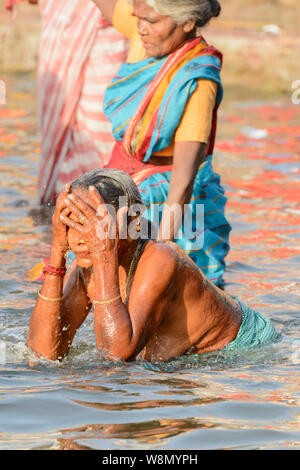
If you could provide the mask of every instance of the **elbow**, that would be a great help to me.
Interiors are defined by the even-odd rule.
[[[63,357],[60,353],[57,348],[50,349],[43,347],[41,346],[43,345],[36,344],[34,340],[30,338],[27,341],[27,346],[36,354],[40,357],[52,361],[60,361],[64,358]]]
[[[135,355],[125,354],[119,354],[115,355],[111,355],[111,359],[116,362],[130,362],[135,360]]]
[[[104,329],[102,324],[95,319],[95,331],[96,347],[108,360],[125,362],[134,360],[138,352],[138,342],[130,327],[126,324],[124,328],[120,326],[119,328],[116,326],[108,331]]]
[[[107,359],[112,361],[115,362],[129,362],[135,360],[137,353],[136,348],[126,346],[128,347],[123,347],[119,344],[117,345],[106,345],[106,347],[101,346],[97,346],[97,349],[102,352]]]
[[[135,352],[132,352],[132,350],[127,350],[125,349],[120,351],[119,347],[117,350],[112,349],[108,350],[105,351],[105,355],[111,360],[115,362],[129,362],[135,360],[136,356]]]

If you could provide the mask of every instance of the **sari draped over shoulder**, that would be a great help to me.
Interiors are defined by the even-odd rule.
[[[197,86],[199,78],[216,81],[218,88],[211,141],[207,152],[212,154],[215,131],[216,111],[222,99],[223,94],[220,73],[222,62],[222,54],[204,41],[202,37],[189,42],[179,49],[168,56],[161,58],[151,58],[135,63],[125,63],[106,91],[104,99],[104,112],[113,125],[113,134],[116,140],[122,143],[123,148],[129,157],[146,163],[152,154],[167,147],[170,143],[178,126],[187,103]]]
[[[173,140],[177,128],[189,100],[196,88],[200,79],[213,80],[217,85],[217,92],[215,108],[213,113],[211,134],[207,147],[206,161],[199,167],[194,183],[193,193],[183,220],[183,224],[174,241],[184,250],[211,281],[216,284],[222,284],[225,267],[225,258],[229,250],[229,235],[231,228],[224,214],[227,200],[220,182],[220,177],[213,171],[212,158],[216,132],[217,112],[223,93],[220,75],[223,54],[207,44],[201,36],[189,42],[168,56],[161,58],[149,58],[136,63],[124,63],[106,91],[104,99],[104,111],[107,117],[111,121],[116,142],[110,162],[106,167],[122,169],[130,173],[139,188],[145,208],[144,215],[158,228],[167,199],[173,167],[169,165],[156,166],[148,162],[151,156],[168,147]]]

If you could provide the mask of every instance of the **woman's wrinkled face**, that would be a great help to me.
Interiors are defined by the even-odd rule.
[[[142,0],[133,0],[133,16],[137,17],[138,32],[141,38],[147,57],[162,57],[171,53],[179,47],[188,39],[189,39],[195,27],[195,23],[191,22],[184,25],[177,25],[170,17],[161,15],[152,7],[150,6]]]

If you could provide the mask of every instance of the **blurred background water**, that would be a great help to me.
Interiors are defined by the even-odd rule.
[[[27,279],[28,270],[48,255],[51,241],[50,225],[37,212],[37,171],[40,147],[37,119],[36,82],[34,73],[39,30],[39,14],[25,5],[14,25],[0,59],[0,78],[7,87],[6,104],[0,108],[0,449],[295,449],[300,447],[299,425],[300,417],[299,381],[300,361],[299,317],[300,305],[299,267],[300,263],[300,106],[291,102],[291,83],[297,79],[299,44],[297,14],[299,3],[293,0],[246,0],[247,8],[240,10],[240,2],[230,0],[219,23],[213,23],[205,36],[225,53],[224,69],[225,99],[220,111],[217,143],[214,158],[215,170],[220,173],[229,199],[227,215],[233,228],[225,278],[225,290],[270,317],[283,336],[280,343],[234,355],[218,353],[177,358],[163,364],[152,364],[151,370],[145,368],[143,363],[115,364],[104,362],[96,349],[91,315],[77,334],[69,356],[61,364],[39,359],[26,346],[28,324],[39,286]],[[268,33],[262,29],[266,23],[274,24]]]
[[[0,449],[274,449],[299,448],[299,377],[300,363],[299,314],[300,295],[299,282],[299,231],[300,126],[298,109],[287,102],[226,102],[220,116],[219,137],[215,155],[215,168],[220,172],[229,197],[228,216],[233,228],[231,243],[232,248],[227,260],[226,291],[239,297],[253,307],[270,316],[283,337],[280,343],[237,355],[212,354],[176,358],[165,364],[154,364],[153,370],[145,369],[142,363],[118,364],[104,363],[96,349],[91,316],[79,331],[69,357],[59,364],[39,359],[26,348],[28,323],[39,285],[26,280],[28,269],[48,255],[51,237],[49,224],[32,214],[37,202],[36,178],[39,155],[39,141],[36,118],[35,77],[29,74],[16,74],[5,78],[8,85],[8,105],[0,110],[1,122],[0,130],[1,146],[0,160],[1,178],[0,201],[0,359]],[[263,139],[253,139],[254,130],[264,130]]]

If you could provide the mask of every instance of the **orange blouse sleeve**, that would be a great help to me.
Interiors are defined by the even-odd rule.
[[[130,40],[130,45],[127,60],[125,60],[129,63],[135,63],[144,59],[145,57],[145,51],[139,34],[138,33],[137,22],[136,18],[132,14],[133,9],[127,0],[118,0],[115,8],[113,20],[113,25],[117,31],[118,31]]]
[[[136,18],[132,14],[133,9],[131,5],[129,4],[127,0],[118,0],[118,1],[115,7],[113,18],[113,25],[118,32],[119,32],[129,39],[131,39],[137,32],[137,25]]]
[[[192,141],[197,141],[205,143],[208,143],[212,127],[212,122],[213,112],[216,104],[217,86],[216,82],[205,79],[199,79],[197,88],[190,98],[188,102],[178,127],[175,134],[175,142]]]
[[[178,127],[171,143],[168,147],[153,154],[155,156],[174,156],[174,146],[176,142],[196,141],[203,143],[208,143],[211,134],[213,113],[216,103],[217,85],[214,81],[203,79],[199,79],[197,88],[189,99]]]

